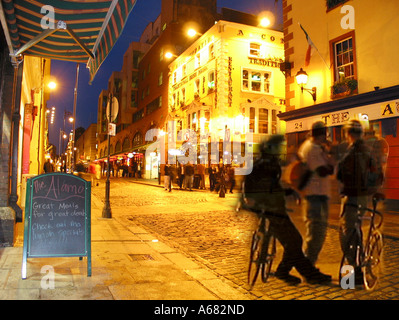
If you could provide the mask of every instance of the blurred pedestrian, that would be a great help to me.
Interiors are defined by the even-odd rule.
[[[352,120],[344,127],[347,135],[349,146],[347,152],[338,165],[337,174],[337,178],[341,184],[341,193],[342,197],[341,206],[340,237],[341,249],[349,264],[355,267],[355,284],[363,284],[363,273],[360,267],[356,267],[356,250],[348,250],[352,247],[351,242],[352,235],[356,232],[356,225],[358,222],[358,214],[359,208],[367,207],[368,203],[368,196],[376,192],[376,189],[368,187],[368,177],[377,174],[382,185],[383,175],[382,169],[377,166],[370,148],[366,144],[363,139],[363,129],[359,120]]]
[[[44,168],[43,168],[45,173],[50,173],[54,172],[54,167],[50,160],[51,159],[47,159],[45,163],[44,164]]]
[[[216,174],[215,169],[213,165],[209,165],[208,171],[209,177],[210,189],[211,193],[215,188],[216,183],[216,179],[215,174]]]
[[[184,165],[181,163],[179,163],[178,166],[178,173],[179,183],[179,187],[181,190],[184,186],[185,188],[185,180]]]
[[[185,189],[189,188],[190,191],[192,191],[194,174],[194,166],[190,163],[192,162],[188,161],[184,168],[185,182]]]
[[[101,167],[98,161],[95,161],[95,174],[96,182],[96,186],[99,186],[99,182],[101,178]]]
[[[200,163],[197,166],[197,172],[200,178],[200,184],[199,189],[206,189],[205,186],[205,168],[204,164]]]
[[[229,193],[233,193],[233,190],[236,184],[235,177],[235,170],[233,166],[231,165],[229,165],[227,171],[228,180],[230,187]]]
[[[164,169],[164,189],[169,191],[170,193],[171,191],[172,186],[171,183],[171,166],[169,164],[165,164]]]
[[[313,264],[315,264],[324,243],[327,231],[329,210],[330,186],[330,181],[329,176],[333,174],[334,170],[333,162],[325,145],[327,137],[327,130],[323,121],[317,121],[312,125],[311,136],[299,147],[298,154],[302,161],[306,163],[311,173],[310,179],[302,190],[305,197],[304,208],[304,213],[306,229],[305,246],[305,254]]]
[[[280,183],[281,173],[281,169],[279,158],[284,137],[283,135],[274,135],[261,145],[261,158],[254,163],[252,172],[245,177],[243,195],[243,207],[247,208],[258,215],[265,214],[270,223],[270,228],[275,236],[284,248],[283,257],[275,273],[276,277],[292,285],[299,284],[302,280],[290,274],[290,272],[293,267],[310,283],[323,283],[331,281],[331,276],[321,273],[304,254],[302,250],[302,236],[286,212],[286,204],[285,197],[288,195],[294,195],[299,201],[299,195],[292,189],[284,189]]]

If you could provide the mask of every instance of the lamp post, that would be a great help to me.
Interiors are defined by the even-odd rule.
[[[102,212],[102,217],[107,219],[112,218],[112,214],[110,204],[110,134],[109,125],[112,121],[111,117],[112,113],[112,105],[113,95],[114,94],[110,93],[109,98],[109,108],[107,118],[107,167],[106,186],[105,201],[104,206]]]

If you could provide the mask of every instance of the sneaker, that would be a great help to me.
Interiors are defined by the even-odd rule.
[[[301,279],[292,275],[288,274],[290,273],[276,272],[275,275],[275,277],[287,283],[288,284],[293,285],[297,285],[301,283]]]
[[[311,284],[320,284],[327,283],[331,282],[332,278],[330,275],[327,275],[322,273],[317,269],[309,275],[307,276],[305,276],[306,281]]]

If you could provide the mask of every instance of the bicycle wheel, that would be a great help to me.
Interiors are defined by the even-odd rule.
[[[261,262],[261,254],[263,242],[264,238],[262,233],[255,231],[252,238],[250,257],[249,261],[248,276],[248,282],[250,286],[251,290],[254,285],[257,279],[260,270]]]
[[[377,229],[373,233],[367,246],[365,249],[365,258],[362,269],[363,273],[365,289],[369,290],[374,289],[378,281],[379,267],[381,259],[381,255],[383,246],[383,240],[382,235]]]
[[[276,251],[276,238],[268,232],[266,233],[264,240],[264,247],[265,252],[262,254],[264,261],[262,261],[261,269],[262,273],[261,272],[263,282],[266,282],[270,274],[271,269],[274,257],[275,257]]]
[[[357,230],[353,230],[353,231],[346,245],[346,248],[343,254],[341,261],[339,273],[339,283],[341,283],[342,275],[342,268],[347,265],[351,265],[356,269],[361,268],[363,256],[362,235],[361,231]]]

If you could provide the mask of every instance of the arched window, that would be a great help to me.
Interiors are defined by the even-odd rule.
[[[115,149],[115,151],[116,153],[122,151],[122,146],[119,140],[116,144]]]
[[[127,137],[123,140],[122,149],[124,151],[125,151],[129,149],[130,147],[130,143],[128,138]]]
[[[139,132],[138,132],[134,135],[133,140],[133,146],[135,146],[142,145],[143,143],[143,138],[141,133]]]

